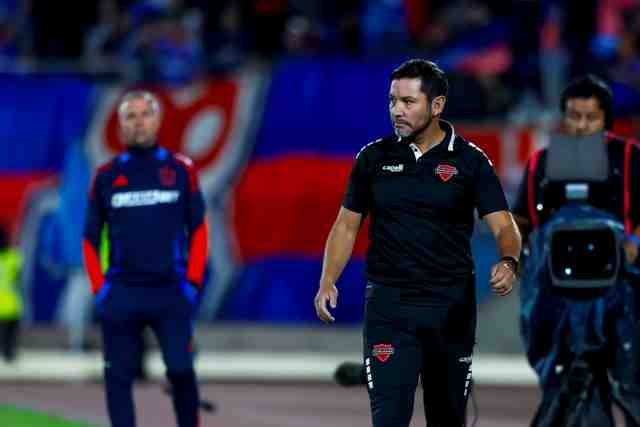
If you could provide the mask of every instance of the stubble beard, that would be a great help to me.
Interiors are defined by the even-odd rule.
[[[400,138],[404,140],[413,141],[423,132],[430,127],[433,121],[434,117],[431,113],[430,108],[427,112],[427,119],[425,123],[421,126],[414,130],[408,132],[402,132],[398,130],[398,129],[394,127],[394,133]],[[407,133],[404,136],[403,133]]]
[[[432,113],[431,105],[428,104],[426,113],[427,119],[425,124],[412,131],[410,131],[405,135],[394,126],[394,131],[395,135],[404,140],[413,141],[425,130],[429,128],[429,127],[433,121],[434,117]]]

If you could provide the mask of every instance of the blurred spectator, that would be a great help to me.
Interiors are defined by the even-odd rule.
[[[627,116],[640,111],[640,8],[627,10],[624,14],[624,25],[619,37],[616,41],[616,53],[614,62],[608,68],[608,75],[611,81],[615,96],[615,110],[618,115],[623,116]]]
[[[26,17],[30,4],[30,0],[0,0],[0,68],[10,69],[18,65],[25,55],[29,52],[31,27]]]
[[[284,27],[283,38],[284,47],[288,53],[299,54],[316,54],[320,53],[321,35],[323,24],[323,11],[326,4],[333,1],[322,2],[317,0],[288,0],[288,7],[287,20]]]
[[[403,0],[369,0],[365,3],[362,18],[362,32],[363,48],[365,53],[371,55],[379,55],[387,53],[399,53],[406,50],[409,44],[409,37],[408,30],[406,26],[406,15]]]
[[[239,1],[231,0],[216,2],[209,2],[203,0],[204,5],[199,7],[203,15],[204,48],[206,57],[206,62],[213,71],[222,71],[239,65],[247,56],[249,40],[248,32],[243,25],[243,10]]]
[[[13,63],[16,59],[18,55],[18,31],[14,19],[16,12],[7,1],[0,3],[0,66]]]
[[[202,21],[199,11],[195,10],[184,12],[178,9],[164,8],[152,3],[139,3],[134,5],[130,11],[133,21],[134,32],[127,43],[123,53],[123,60],[137,61],[141,68],[141,78],[146,82],[187,83],[192,80],[203,67],[204,61],[202,42]]]
[[[514,104],[509,116],[510,121],[525,123],[534,121],[544,124],[552,124],[559,116],[560,93],[571,75],[597,71],[588,52],[588,41],[594,25],[594,4],[597,0],[578,1],[538,0],[516,0],[509,9],[512,36],[510,42],[513,58],[513,67],[505,76],[505,81],[514,95]]]
[[[361,53],[362,40],[361,33],[361,21],[360,17],[364,2],[360,0],[340,1],[336,0],[324,1],[317,0],[313,1],[291,0],[289,10],[290,16],[286,24],[284,38],[285,47],[289,53],[300,54],[324,54],[333,55],[338,54],[357,55]]]
[[[513,35],[510,39],[510,47],[513,57],[513,65],[505,77],[506,83],[514,93],[518,94],[522,97],[517,101],[519,108],[527,108],[525,104],[537,102],[540,91],[540,64],[539,60],[541,32],[543,23],[543,14],[542,7],[538,1],[519,0],[514,3],[511,13],[511,23]]]
[[[640,9],[636,9],[627,12],[625,15],[624,26],[617,44],[617,54],[616,63],[610,72],[610,77],[618,82],[635,89],[640,89]]]
[[[17,349],[19,326],[19,322],[22,315],[22,300],[21,293],[19,289],[19,274],[21,267],[21,258],[17,250],[10,246],[8,232],[2,227],[0,227],[0,348],[5,361],[10,362],[15,359]]]
[[[478,0],[458,0],[446,3],[444,6],[432,11],[433,17],[422,36],[423,47],[432,49],[444,46],[446,42],[459,37],[464,34],[485,27],[491,23],[493,17],[491,11],[486,3]]]
[[[416,47],[426,52],[425,55],[437,58],[449,71],[450,79],[455,82],[449,96],[450,102],[447,108],[447,117],[463,119],[470,117],[483,118],[500,116],[508,109],[513,99],[501,76],[515,68],[512,43],[515,38],[508,23],[510,6],[503,1],[456,0],[451,2],[443,1],[430,1],[427,7],[419,8],[411,1],[406,2],[408,8],[424,15],[423,23],[413,17],[408,24],[413,27],[412,33]]]
[[[614,58],[617,50],[624,37],[623,33],[637,31],[637,28],[633,29],[628,27],[629,24],[633,25],[629,19],[640,6],[640,1],[636,0],[602,0],[598,2],[596,14],[595,33],[592,37],[590,45],[592,51],[599,61],[606,61]]]
[[[613,80],[633,88],[637,63],[634,41],[640,30],[634,20],[640,5],[640,0],[355,0],[105,0],[80,3],[71,14],[53,2],[45,0],[0,0],[0,67],[14,64],[29,52],[44,65],[61,62],[73,68],[71,60],[84,56],[88,70],[94,73],[117,71],[119,76],[156,82],[187,83],[204,72],[226,72],[255,57],[271,61],[282,55],[320,55],[389,56],[413,54],[436,59],[449,71],[473,80],[470,84],[484,97],[485,112],[470,108],[463,114],[496,115],[511,111],[510,117],[526,121],[557,113],[558,96],[567,79],[574,75],[589,72],[600,74],[614,73]],[[638,95],[630,92],[632,109]]]
[[[95,68],[100,69],[117,65],[117,58],[131,29],[131,23],[128,15],[123,13],[120,6],[116,0],[101,0],[98,4],[98,17],[96,25],[89,30],[85,39],[84,44],[85,59]]]
[[[314,24],[307,16],[297,15],[288,19],[285,27],[284,40],[284,44],[287,52],[291,54],[311,54],[318,53],[320,45],[320,36],[317,28]]]

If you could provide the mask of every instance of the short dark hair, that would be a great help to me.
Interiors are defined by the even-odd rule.
[[[613,96],[612,91],[608,84],[598,77],[592,74],[588,74],[572,81],[565,89],[562,94],[560,108],[563,114],[565,113],[568,100],[574,98],[589,98],[593,97],[597,99],[601,108],[605,114],[605,129],[610,130],[613,125]]]
[[[390,81],[405,78],[421,78],[421,91],[427,95],[428,100],[432,100],[439,96],[447,96],[448,88],[448,81],[442,69],[434,62],[422,59],[411,59],[403,63],[392,72],[390,77]]]

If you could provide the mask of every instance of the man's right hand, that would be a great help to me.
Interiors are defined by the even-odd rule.
[[[314,300],[314,303],[317,317],[324,322],[334,322],[335,318],[332,316],[327,307],[327,300],[329,303],[331,308],[335,309],[337,305],[338,291],[335,285],[332,284],[328,285],[320,285],[320,286]]]
[[[624,250],[627,262],[631,264],[634,264],[638,256],[639,252],[639,246],[635,240],[626,240],[623,245]]]

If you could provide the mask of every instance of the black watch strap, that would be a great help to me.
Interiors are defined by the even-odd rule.
[[[504,256],[499,259],[499,262],[506,262],[511,264],[512,266],[513,271],[516,272],[518,271],[519,263],[517,259],[511,256]]]

